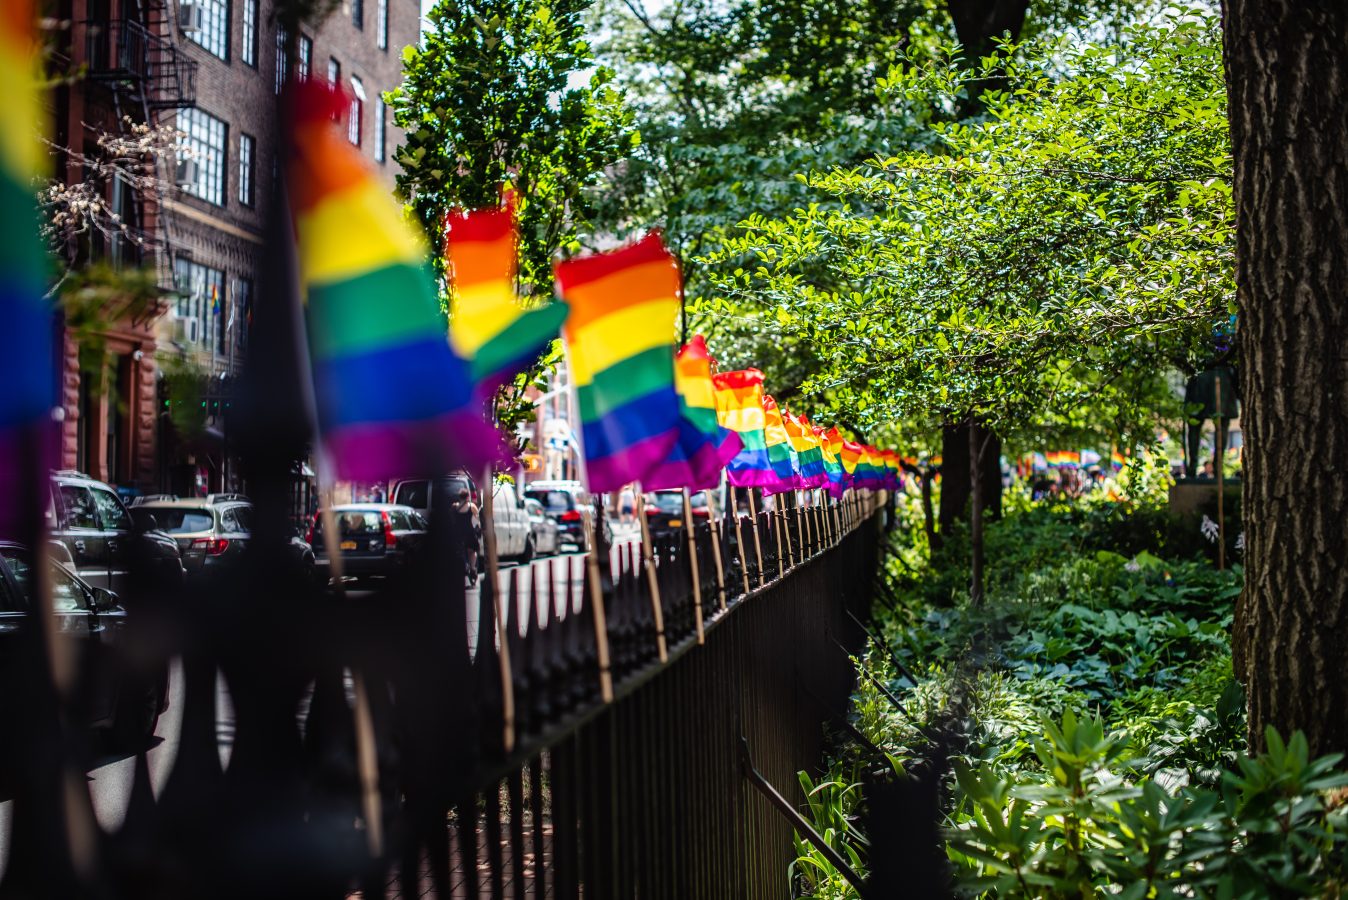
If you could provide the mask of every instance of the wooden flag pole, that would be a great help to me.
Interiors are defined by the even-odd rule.
[[[486,567],[486,577],[481,589],[490,588],[497,641],[499,646],[498,655],[502,695],[503,729],[503,745],[506,753],[513,751],[515,740],[515,700],[513,692],[513,683],[503,606],[500,601],[498,550],[494,525],[494,474],[490,465],[484,471],[481,521]]]
[[[698,645],[705,644],[704,626],[700,582],[700,572],[692,513],[691,500],[689,489],[685,486],[683,490],[684,526],[687,534],[695,618],[695,625]]]
[[[382,802],[378,787],[378,756],[371,709],[362,671],[354,668],[352,673],[355,692],[353,715],[353,727],[356,744],[358,777],[361,785],[361,803],[367,831],[367,848],[372,858],[378,858],[383,855]],[[336,516],[333,512],[335,495],[330,482],[321,489],[321,517],[323,528],[325,549],[328,555],[330,580],[334,585],[339,598],[345,599],[343,576],[344,569]],[[324,466],[320,466],[320,473],[326,474]]]
[[[599,566],[598,553],[600,545],[597,522],[592,510],[585,506],[582,511],[590,536],[590,549],[586,556],[586,566],[592,600],[597,659],[599,670],[601,697],[604,703],[611,703],[614,698],[603,592]],[[568,587],[570,584],[570,567],[568,563]],[[574,611],[568,607],[567,614]]]
[[[783,512],[778,504],[774,503],[774,509],[771,514],[773,523],[776,542],[778,574],[779,579],[783,577],[785,572],[785,566],[783,552],[782,530]]]
[[[715,565],[719,607],[722,612],[727,608],[727,601],[720,538],[720,524],[715,503],[714,491],[708,490],[707,495],[709,518],[712,528],[712,546]]]
[[[658,658],[662,663],[668,661],[668,655],[662,606],[644,499],[640,483],[636,482],[633,487],[638,498],[639,520],[642,538],[642,549],[650,594],[657,640]]]
[[[798,534],[800,541],[800,550],[801,548],[800,561],[803,563],[809,556],[806,526],[806,521],[803,496],[803,492],[799,490],[795,492],[795,497],[797,501],[797,516]]]
[[[759,530],[757,526],[757,510],[754,498],[754,488],[748,488],[747,492],[756,554],[758,581],[760,588],[765,582],[763,571],[763,563]]]
[[[732,492],[731,500],[727,512],[734,515],[737,547],[743,580],[744,595],[748,595],[751,589],[748,575],[746,554],[743,540],[741,519],[738,512],[738,507]],[[752,488],[745,489],[751,492]]]

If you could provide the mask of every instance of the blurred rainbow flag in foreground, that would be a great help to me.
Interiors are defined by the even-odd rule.
[[[44,166],[38,135],[44,131],[37,77],[36,10],[32,0],[4,0],[0,7],[0,166],[0,322],[0,377],[4,386],[0,393],[0,498],[0,539],[23,539],[22,496],[40,482],[49,462],[51,408],[55,401],[54,321],[52,304],[45,298],[48,280],[47,253],[40,237],[32,182]]]
[[[445,252],[451,276],[453,298],[450,331],[451,342],[458,355],[468,362],[474,382],[481,393],[490,394],[531,367],[558,333],[568,311],[565,303],[557,302],[525,310],[517,301],[518,236],[513,202],[508,198],[502,209],[454,210],[445,219]]]
[[[289,183],[321,436],[340,480],[377,481],[405,475],[434,475],[462,465],[477,469],[502,455],[503,446],[477,403],[467,364],[451,350],[423,240],[404,223],[399,207],[335,124],[349,106],[338,91],[312,80],[290,84],[292,148]]]
[[[563,330],[577,396],[588,485],[593,492],[614,491],[633,481],[645,482],[666,461],[679,438],[681,415],[674,375],[674,322],[680,306],[681,284],[677,261],[664,247],[658,234],[654,233],[622,249],[559,262],[554,268],[559,287],[571,310]]]

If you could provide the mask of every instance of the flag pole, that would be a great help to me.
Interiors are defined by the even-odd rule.
[[[706,493],[708,502],[709,520],[712,526],[712,546],[716,572],[719,608],[722,612],[727,608],[725,583],[720,538],[720,525],[714,500],[715,492],[709,489]]]
[[[736,543],[740,561],[745,596],[751,591],[747,567],[747,561],[742,532],[742,525],[738,510],[732,491],[731,499],[727,513],[734,516],[736,535]],[[746,492],[751,492],[753,488],[746,488]]]
[[[682,491],[684,512],[684,524],[688,540],[688,549],[690,562],[697,642],[700,646],[705,643],[704,626],[700,582],[700,573],[689,488],[685,486]]]
[[[361,790],[361,803],[367,829],[367,848],[374,859],[383,854],[383,824],[382,801],[378,787],[378,756],[369,697],[362,670],[357,667],[352,670],[355,701],[352,713],[357,756],[357,769]],[[336,518],[333,512],[335,490],[325,456],[320,452],[317,458],[322,506],[320,513],[323,528],[325,549],[328,555],[330,581],[334,586],[339,599],[345,599],[342,558]]]
[[[581,511],[590,534],[590,548],[586,556],[586,569],[590,587],[595,632],[597,664],[599,671],[601,698],[606,703],[611,703],[614,698],[606,619],[598,556],[599,543],[598,525],[592,509],[587,506]]]
[[[778,575],[779,580],[784,576],[785,568],[783,553],[782,528],[783,512],[778,503],[774,502],[774,509],[771,514],[776,542]],[[789,537],[787,544],[789,550]]]
[[[499,645],[498,656],[502,695],[503,729],[503,744],[506,754],[513,750],[515,739],[515,703],[504,612],[499,596],[498,561],[498,551],[494,526],[494,475],[490,464],[485,467],[483,501],[481,513],[483,540],[486,561],[486,577],[483,586],[490,589],[496,637]]]
[[[605,605],[598,556],[600,526],[591,509],[587,506],[582,509],[582,526],[588,530],[590,546],[585,565],[591,593],[596,649],[596,660],[599,671],[601,700],[610,704],[614,698]],[[588,490],[590,485],[585,455],[583,423],[576,421],[570,428],[577,447],[577,465],[582,482]],[[564,338],[562,344],[567,376],[568,416],[572,416],[579,408],[573,369],[570,359],[569,343]],[[568,586],[570,583],[570,566],[568,562]],[[612,564],[610,560],[605,560],[606,565]]]
[[[647,576],[657,641],[658,658],[662,663],[668,661],[668,656],[663,613],[655,564],[651,543],[651,539],[643,494],[640,482],[636,482],[633,487],[637,495],[642,498],[639,504],[639,520],[642,538],[642,549]]]
[[[747,489],[757,564],[758,581],[760,588],[764,583],[763,564],[760,535],[757,525],[757,511],[754,498],[754,488]]]

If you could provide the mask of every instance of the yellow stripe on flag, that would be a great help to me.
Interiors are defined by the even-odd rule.
[[[398,208],[387,189],[373,181],[366,181],[325,197],[314,207],[299,217],[296,224],[299,237],[301,280],[302,285],[319,285],[343,281],[386,267],[400,264],[425,265],[426,246],[398,214]]]
[[[466,285],[455,284],[453,322],[451,330],[451,342],[462,357],[470,359],[491,340],[507,329],[524,312],[516,302],[513,283],[503,278]]]
[[[570,350],[570,361],[575,385],[582,386],[592,383],[596,374],[645,351],[670,344],[674,321],[680,302],[671,296],[629,306],[595,320],[579,328],[568,328],[565,334]]]

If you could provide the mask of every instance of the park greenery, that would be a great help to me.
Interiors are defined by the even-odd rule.
[[[1006,562],[989,579],[987,602],[975,608],[948,571],[954,557],[932,559],[914,496],[900,493],[881,593],[880,632],[857,660],[861,673],[850,716],[857,729],[884,754],[880,778],[905,777],[951,761],[939,778],[946,864],[955,894],[974,897],[1338,897],[1348,882],[1348,777],[1337,755],[1312,760],[1303,736],[1268,733],[1266,753],[1248,755],[1243,695],[1232,673],[1229,632],[1242,569],[1216,570],[1198,524],[1175,525],[1163,511],[1164,494],[1151,479],[1135,478],[1117,500],[1101,492],[1073,504],[1015,499],[1004,520],[989,527],[989,543]],[[801,777],[813,823],[863,872],[870,862],[864,783],[877,779],[876,755],[841,735],[826,774]],[[854,890],[817,850],[800,838],[793,873],[802,897],[856,897]]]

